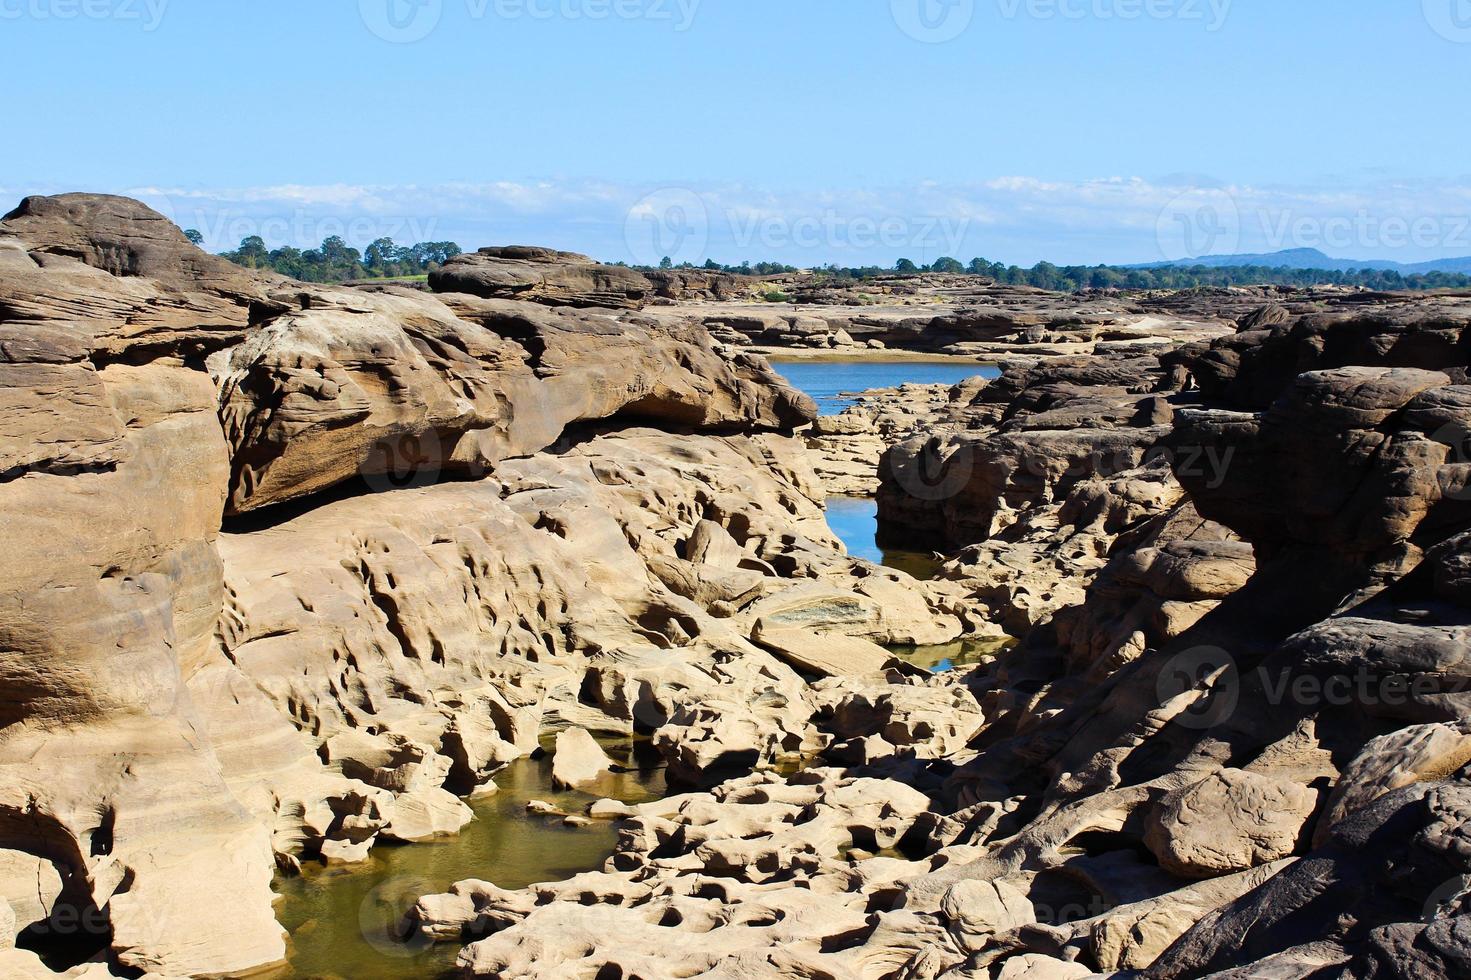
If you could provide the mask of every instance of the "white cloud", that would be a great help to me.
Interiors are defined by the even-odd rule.
[[[900,256],[926,261],[948,253],[964,260],[977,255],[1019,263],[1143,262],[1209,251],[1265,251],[1308,246],[1345,258],[1384,258],[1408,261],[1471,253],[1471,180],[1328,179],[1305,187],[1234,184],[1196,175],[1160,177],[1110,176],[1079,181],[1007,174],[956,185],[932,182],[807,190],[755,186],[743,183],[631,183],[568,178],[422,184],[288,184],[233,188],[143,187],[110,189],[144,199],[184,225],[202,230],[211,249],[231,248],[247,235],[258,234],[270,244],[308,247],[335,233],[361,248],[378,236],[408,241],[453,239],[466,248],[515,242],[552,245],[612,260],[642,258],[652,246],[686,250],[675,258],[890,264]],[[36,186],[0,190],[9,197],[64,189]],[[675,227],[672,217],[689,222],[692,199],[699,235]],[[661,200],[681,201],[679,215],[655,214]],[[628,241],[630,227],[653,231],[653,240]]]

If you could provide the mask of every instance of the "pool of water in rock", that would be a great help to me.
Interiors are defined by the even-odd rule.
[[[970,637],[942,645],[911,647],[895,647],[889,648],[896,656],[910,664],[938,673],[944,673],[989,662],[1018,641],[1005,637]]]
[[[878,543],[877,502],[870,498],[832,497],[826,501],[828,523],[846,546],[850,554],[906,573],[918,579],[933,578],[938,572],[941,562],[931,554],[907,552],[883,547]],[[988,637],[966,639],[935,646],[892,648],[895,655],[913,665],[939,673],[980,664],[990,660],[1015,643],[1013,639]]]
[[[607,775],[585,792],[563,792],[552,788],[550,756],[519,761],[497,776],[498,793],[468,802],[477,818],[456,837],[444,841],[374,849],[369,862],[345,868],[307,864],[301,876],[277,878],[277,918],[290,935],[289,966],[271,975],[272,980],[432,980],[460,975],[453,968],[460,944],[424,945],[397,941],[393,933],[402,914],[421,895],[443,892],[456,881],[477,877],[508,889],[564,879],[599,868],[614,849],[617,835],[611,824],[600,821],[579,829],[565,826],[561,818],[532,815],[525,810],[528,800],[541,800],[569,813],[580,813],[588,803],[603,797],[638,804],[665,795],[663,773],[644,746],[604,744],[610,756],[634,771]]]
[[[882,565],[899,570],[919,579],[933,578],[938,572],[942,562],[930,552],[911,552],[880,545],[878,532],[877,501],[872,498],[850,497],[830,497],[826,502],[826,515],[829,526],[846,547],[849,554]]]
[[[949,359],[943,361],[901,360],[782,359],[773,357],[772,365],[788,382],[813,398],[823,415],[834,415],[857,403],[857,394],[869,390],[895,387],[908,383],[954,385],[968,378],[979,376],[993,378],[1000,377],[1000,369],[992,365]]]
[[[950,359],[942,361],[909,360],[799,359],[772,358],[773,367],[787,380],[813,398],[823,415],[837,414],[856,403],[862,391],[896,387],[907,383],[954,384],[971,377],[997,378],[1001,371],[993,365]],[[876,500],[871,498],[833,497],[827,501],[827,521],[851,554],[907,573],[919,579],[933,578],[941,564],[930,552],[916,552],[879,544]]]

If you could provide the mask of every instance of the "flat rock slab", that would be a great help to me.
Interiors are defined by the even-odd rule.
[[[759,620],[752,635],[752,640],[799,671],[826,676],[850,676],[881,672],[894,657],[889,651],[871,641],[839,634],[820,634],[807,629],[772,628],[766,619]]]
[[[842,630],[852,632],[871,632],[879,627],[881,612],[873,600],[822,582],[811,582],[789,588],[763,599],[752,607],[750,613],[766,631],[782,631]]]

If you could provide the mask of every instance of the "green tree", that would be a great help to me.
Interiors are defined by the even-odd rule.
[[[245,237],[241,242],[237,254],[236,262],[253,268],[260,268],[268,264],[269,255],[263,239],[259,236],[252,236]]]
[[[202,245],[204,240],[204,236],[198,229],[186,229],[183,233],[185,238],[197,247]]]
[[[301,278],[303,264],[301,250],[290,246],[283,246],[282,248],[274,250],[270,253],[268,263],[271,268],[278,273],[295,278]]]
[[[349,246],[341,236],[330,236],[322,241],[321,252],[327,264],[336,265],[349,263],[358,259],[358,252]]]
[[[381,270],[392,264],[398,262],[400,250],[396,246],[391,238],[384,237],[376,240],[369,245],[364,255],[364,264],[371,270]]]
[[[442,265],[451,258],[461,254],[461,248],[454,242],[426,242],[416,244],[409,251],[418,267],[417,271],[423,271],[431,266]]]
[[[1042,261],[1032,268],[1029,284],[1044,289],[1058,289],[1061,285],[1061,279],[1060,270],[1050,262]]]
[[[905,258],[901,258],[896,263],[894,267],[895,272],[903,274],[911,274],[919,271],[918,267],[912,260]]]

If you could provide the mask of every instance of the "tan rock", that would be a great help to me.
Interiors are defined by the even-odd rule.
[[[1080,980],[1093,976],[1093,972],[1081,964],[1060,960],[1040,954],[1025,954],[1005,960],[992,975],[993,980]]]
[[[1345,769],[1334,788],[1314,836],[1317,841],[1325,840],[1335,824],[1386,793],[1418,782],[1444,779],[1471,761],[1471,731],[1465,723],[1417,725],[1372,740]]]
[[[9,939],[11,946],[18,932],[47,919],[63,892],[66,885],[59,868],[52,862],[23,851],[6,849],[0,851],[0,919],[7,920],[0,923],[0,947]]]
[[[694,427],[763,424],[776,428],[804,424],[814,412],[809,399],[784,386],[759,357],[727,361],[714,351],[708,334],[667,332],[658,325],[620,324],[606,315],[559,312],[530,304],[460,297],[437,298],[409,290],[362,291],[319,289],[304,306],[258,328],[240,345],[212,361],[221,384],[220,413],[233,453],[231,508],[239,513],[313,493],[361,474],[378,488],[422,486],[445,472],[479,477],[507,456],[529,454],[549,446],[570,423],[624,415]],[[541,350],[534,370],[526,348],[508,336],[522,337]]]
[[[624,803],[615,800],[603,799],[590,804],[588,811],[588,816],[594,819],[605,820],[617,820],[630,818],[635,815],[636,811]]]
[[[491,247],[453,257],[430,276],[431,288],[443,292],[463,292],[486,297],[529,300],[554,305],[640,308],[655,292],[654,284],[634,270],[600,264],[581,254],[528,246]]]
[[[1152,813],[1144,841],[1168,872],[1191,878],[1214,877],[1242,871],[1292,855],[1302,845],[1307,822],[1316,809],[1319,795],[1308,787],[1278,778],[1236,769],[1224,769],[1187,788],[1169,794]]]
[[[612,764],[611,760],[588,732],[580,728],[572,728],[558,733],[553,756],[553,780],[559,788],[573,788],[593,782],[600,776],[610,771]]]
[[[344,865],[359,864],[369,860],[371,848],[375,842],[370,838],[357,842],[342,840],[327,840],[321,844],[321,857],[327,865]]]
[[[1032,904],[1022,892],[1004,880],[991,881],[974,879],[955,883],[945,894],[940,909],[961,946],[968,950],[980,950],[991,936],[1037,921]]]
[[[453,836],[474,819],[473,811],[453,794],[437,787],[416,790],[396,796],[387,810],[387,821],[380,832],[385,839],[407,842],[413,842]]]
[[[761,619],[752,634],[753,640],[799,671],[820,676],[840,676],[870,674],[881,671],[893,657],[888,651],[869,641],[840,634],[816,632],[799,628],[773,628],[768,619]]]

